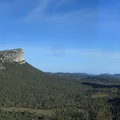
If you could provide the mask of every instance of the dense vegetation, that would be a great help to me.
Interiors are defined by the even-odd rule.
[[[2,63],[6,69],[1,69],[0,72],[0,119],[4,120],[8,120],[8,118],[11,120],[17,119],[20,120],[115,120],[119,119],[120,115],[120,102],[119,104],[120,96],[120,78],[114,78],[110,76],[89,76],[84,74],[79,80],[78,78],[78,74],[74,75],[70,80],[70,76],[66,77],[52,74],[52,75],[47,74],[35,68],[27,63],[23,64],[19,64],[14,62],[15,63]]]

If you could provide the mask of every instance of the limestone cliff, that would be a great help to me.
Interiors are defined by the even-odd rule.
[[[25,63],[24,56],[24,51],[20,48],[16,49],[8,50],[0,51],[0,62],[4,63],[5,62],[17,62],[21,64],[24,64]]]

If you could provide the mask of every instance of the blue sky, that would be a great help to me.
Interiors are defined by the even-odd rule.
[[[25,60],[34,66],[46,72],[84,72],[93,74],[108,73],[120,73],[120,13],[119,15],[120,8],[120,4],[119,0],[33,0],[0,0],[0,50],[18,48],[23,48],[25,53]]]

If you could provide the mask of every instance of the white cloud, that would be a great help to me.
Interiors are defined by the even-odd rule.
[[[29,13],[25,18],[26,20],[30,20],[31,21],[32,20],[33,21],[37,19],[39,19],[45,16],[45,9],[46,11],[48,4],[49,6],[50,0],[41,0],[39,4],[32,10],[33,11]]]
[[[41,20],[52,21],[62,21],[60,20],[65,21],[76,20],[80,21],[78,20],[85,20],[85,19],[87,20],[98,17],[98,10],[96,8],[88,9],[89,8],[81,9],[79,7],[79,10],[76,10],[72,9],[66,12],[62,12],[58,13],[57,11],[52,11],[51,14],[48,14],[47,12],[49,7],[54,4],[54,6],[52,7],[58,8],[62,6],[63,5],[67,5],[68,3],[74,1],[72,0],[58,0],[54,1],[48,0],[41,0],[39,4],[31,11],[29,13],[24,19],[30,21],[37,21]]]

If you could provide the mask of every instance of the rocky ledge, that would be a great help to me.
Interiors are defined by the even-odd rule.
[[[24,51],[20,48],[16,49],[8,50],[0,51],[0,62],[4,63],[5,62],[18,62],[20,64],[24,64],[25,63],[24,56]]]

